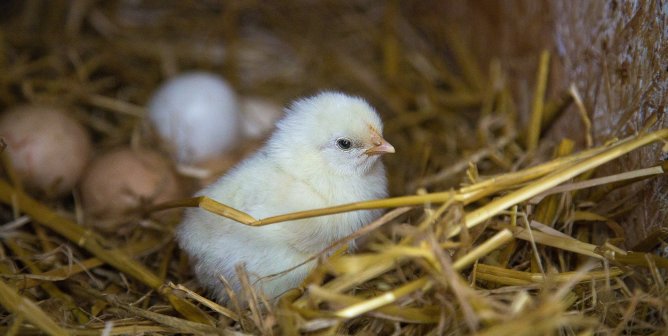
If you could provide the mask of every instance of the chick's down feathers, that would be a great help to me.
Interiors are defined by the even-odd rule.
[[[198,193],[259,218],[359,201],[387,197],[387,183],[384,168],[379,158],[381,154],[394,152],[394,148],[382,138],[382,123],[376,112],[363,99],[335,92],[324,92],[315,96],[295,101],[289,108],[264,147],[238,165],[227,174]],[[188,209],[176,233],[179,246],[189,254],[197,280],[212,293],[219,302],[227,301],[223,284],[220,280],[221,275],[229,281],[234,291],[239,292],[241,287],[234,267],[242,262],[247,269],[251,282],[269,298],[275,298],[289,289],[298,286],[314,264],[309,262],[277,277],[266,277],[299,265],[332,243],[370,222],[380,215],[379,211],[360,211],[280,223],[259,227],[250,227],[199,209]]]

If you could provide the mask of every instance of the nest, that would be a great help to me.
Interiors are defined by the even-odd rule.
[[[617,174],[602,174],[599,168],[651,144],[657,155],[668,137],[668,129],[657,129],[656,119],[648,118],[642,131],[627,137],[619,133],[598,144],[592,140],[590,115],[576,87],[557,95],[548,95],[551,52],[535,53],[534,84],[520,93],[498,60],[481,66],[454,26],[410,17],[411,8],[399,3],[286,1],[274,4],[195,2],[159,2],[19,1],[3,3],[0,37],[0,105],[4,108],[28,101],[66,106],[93,132],[97,150],[130,143],[152,143],[142,122],[147,98],[163,79],[190,68],[223,74],[241,95],[260,95],[282,103],[324,89],[339,89],[366,97],[384,116],[387,137],[398,150],[387,162],[392,198],[256,219],[206,198],[185,199],[144,209],[146,216],[124,235],[99,234],[82,221],[77,197],[48,201],[26,194],[14,183],[6,160],[0,186],[2,225],[0,229],[0,332],[5,335],[50,334],[54,335],[189,334],[521,335],[662,334],[668,328],[667,259],[654,252],[665,246],[665,227],[631,244],[620,222],[628,211],[629,198],[614,197],[616,192],[666,173],[668,165],[661,163]],[[317,266],[301,286],[271,303],[249,286],[226,308],[200,295],[185,258],[171,237],[178,219],[150,216],[164,207],[198,206],[248,225],[268,225],[282,221],[371,208],[388,209],[383,216],[346,239],[324,248]],[[570,139],[548,140],[543,134],[565,111],[575,112],[587,133],[582,147]],[[516,103],[517,95],[531,96],[531,108],[524,112]],[[345,252],[348,241],[364,237],[359,250]],[[425,36],[438,35],[448,44],[439,47]],[[235,161],[250,151],[245,147],[233,154]],[[249,301],[247,309],[237,302]]]

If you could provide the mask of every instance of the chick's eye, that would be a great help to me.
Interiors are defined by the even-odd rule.
[[[340,138],[336,140],[336,142],[337,146],[342,150],[348,150],[352,147],[352,143],[351,140],[344,138]]]

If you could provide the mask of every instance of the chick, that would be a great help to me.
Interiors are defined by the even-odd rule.
[[[324,92],[312,97],[298,100],[289,107],[266,144],[255,154],[239,164],[226,175],[198,193],[259,218],[359,201],[387,197],[387,182],[384,167],[380,159],[382,154],[395,152],[395,148],[382,137],[382,121],[373,108],[362,99],[335,92]],[[225,303],[227,299],[220,275],[229,281],[234,291],[239,292],[241,288],[234,266],[244,263],[253,284],[269,298],[276,298],[289,289],[297,287],[315,263],[307,263],[277,277],[264,277],[284,271],[301,264],[336,240],[348,235],[380,215],[379,211],[360,211],[280,223],[261,227],[250,227],[199,209],[189,209],[175,234],[180,246],[191,258],[198,281],[210,291],[219,302]]]

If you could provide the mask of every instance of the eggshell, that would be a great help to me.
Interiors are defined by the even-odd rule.
[[[270,133],[278,119],[282,116],[282,107],[279,105],[269,100],[257,97],[243,97],[240,102],[242,129],[244,136],[252,139],[256,139],[264,137]]]
[[[233,148],[239,137],[239,120],[238,105],[234,91],[222,77],[213,74],[200,72],[180,74],[169,80],[157,89],[148,104],[149,116],[150,121],[162,139],[170,145],[176,159],[182,164],[194,164],[207,160]]]
[[[140,149],[120,148],[107,153],[94,159],[84,175],[81,185],[81,196],[87,223],[102,230],[112,230],[137,218],[141,210],[147,206],[179,198],[181,194],[178,180],[168,160],[158,153],[147,149]]]
[[[90,136],[87,131],[80,123],[65,112],[55,107],[32,105],[26,105],[13,108],[0,115],[0,136],[4,138],[8,146],[6,150],[17,174],[28,191],[50,197],[59,197],[71,191],[78,181],[91,155],[91,143]]]

